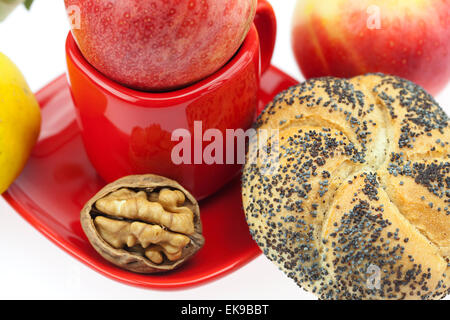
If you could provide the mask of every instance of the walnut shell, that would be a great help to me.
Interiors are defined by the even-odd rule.
[[[200,216],[200,210],[197,202],[193,196],[177,182],[164,177],[149,174],[143,175],[127,176],[107,185],[88,201],[82,210],[80,216],[81,225],[90,243],[102,257],[121,268],[138,273],[155,273],[169,271],[179,267],[201,249],[204,243],[204,239],[202,235],[202,226]],[[113,215],[109,212],[105,213],[99,210],[96,205],[98,201],[107,198],[123,189],[132,190],[142,195],[143,190],[148,197],[154,196],[147,202],[154,205],[159,201],[154,199],[155,192],[159,195],[161,190],[178,191],[184,195],[184,201],[180,209],[193,212],[193,225],[188,233],[181,236],[190,238],[189,243],[181,249],[175,259],[169,254],[164,255],[162,260],[157,263],[150,260],[150,255],[144,254],[146,245],[141,245],[139,238],[132,235],[125,238],[123,247],[115,247],[110,243],[117,243],[108,238],[109,242],[102,237],[102,233],[95,221],[98,216],[104,220],[117,221],[117,224],[138,224],[142,226],[144,221],[150,227],[154,228],[155,224],[141,219],[129,216]],[[163,225],[157,230],[161,233],[182,235]],[[128,247],[129,243],[125,242],[132,237],[132,247]],[[118,201],[118,207],[122,207],[122,201]],[[163,207],[165,214],[178,214],[167,212]],[[177,260],[171,262],[170,257]],[[126,212],[134,211],[130,209]],[[172,218],[168,220],[172,222]]]

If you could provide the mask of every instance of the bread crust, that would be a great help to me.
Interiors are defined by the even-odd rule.
[[[450,293],[450,132],[447,116],[431,96],[418,86],[404,79],[380,74],[369,74],[346,80],[329,77],[313,79],[292,87],[279,95],[267,106],[254,125],[259,130],[278,130],[278,134],[269,135],[266,146],[256,139],[250,142],[242,182],[242,197],[247,220],[252,235],[267,257],[299,285],[322,299],[440,299]],[[273,168],[266,171],[269,163]]]

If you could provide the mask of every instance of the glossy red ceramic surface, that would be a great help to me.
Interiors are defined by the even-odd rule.
[[[260,40],[261,58],[261,69],[263,74],[270,66],[270,64],[272,57],[276,41],[277,25],[276,17],[273,8],[270,3],[265,0],[258,0],[258,3],[254,23],[258,31],[259,36]]]
[[[70,93],[65,76],[61,76],[37,94],[42,110],[43,119],[41,136],[23,173],[3,196],[19,214],[54,243],[88,266],[106,276],[127,284],[149,288],[175,288],[198,284],[216,278],[241,266],[261,253],[251,238],[242,209],[239,178],[227,185],[215,195],[200,203],[205,240],[205,245],[193,259],[176,271],[160,275],[142,275],[129,272],[118,268],[104,260],[90,245],[81,228],[79,214],[86,201],[105,185],[91,164],[83,147],[80,131],[76,123],[74,110]],[[262,78],[258,106],[260,110],[279,92],[297,82],[272,66]]]
[[[210,142],[203,142],[203,133],[209,129],[219,130],[224,138],[227,129],[249,129],[254,119],[258,103],[258,94],[261,70],[260,65],[268,66],[272,55],[275,41],[276,22],[272,8],[266,1],[260,1],[255,22],[259,28],[252,27],[238,53],[220,70],[206,79],[183,89],[162,93],[148,93],[129,89],[104,77],[85,60],[70,33],[67,39],[66,49],[69,79],[78,121],[87,155],[100,176],[106,181],[110,182],[127,175],[150,173],[162,175],[176,180],[187,189],[198,199],[202,199],[214,193],[225,184],[237,176],[242,167],[236,159],[232,164],[225,164],[228,152],[224,147],[222,163],[207,164],[201,155]],[[172,141],[172,132],[181,129],[191,135],[191,159],[189,163],[175,164],[171,152],[180,141]],[[195,123],[201,121],[201,130],[194,131]],[[258,30],[261,37],[261,51]],[[238,154],[235,149],[229,151]],[[260,50],[263,56],[261,61]]]

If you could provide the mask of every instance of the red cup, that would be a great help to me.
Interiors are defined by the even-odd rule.
[[[203,80],[180,90],[162,93],[152,93],[137,91],[121,85],[105,77],[86,61],[79,50],[70,32],[67,38],[66,50],[69,80],[77,117],[84,145],[89,158],[97,172],[108,183],[126,175],[152,173],[168,177],[177,181],[190,191],[197,199],[202,199],[214,193],[239,173],[243,165],[236,163],[232,164],[220,163],[208,164],[204,162],[196,164],[193,151],[191,163],[175,164],[172,160],[172,149],[180,142],[172,140],[172,133],[178,129],[187,129],[191,134],[192,151],[202,143],[201,150],[207,147],[210,142],[203,142],[203,137],[194,133],[194,123],[200,120],[203,132],[209,129],[219,129],[225,138],[226,129],[247,129],[252,125],[257,107],[260,76],[269,66],[275,44],[276,30],[276,20],[272,7],[264,0],[259,0],[255,22],[238,52],[227,64],[214,74]]]

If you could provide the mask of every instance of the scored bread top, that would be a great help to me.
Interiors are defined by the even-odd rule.
[[[265,144],[259,131],[257,140],[250,142],[242,184],[243,203],[252,236],[268,258],[302,287],[323,299],[439,299],[450,292],[450,132],[447,116],[430,95],[413,83],[396,77],[379,74],[370,74],[347,80],[329,77],[310,80],[293,87],[278,95],[266,108],[257,120],[256,129],[268,131]]]

